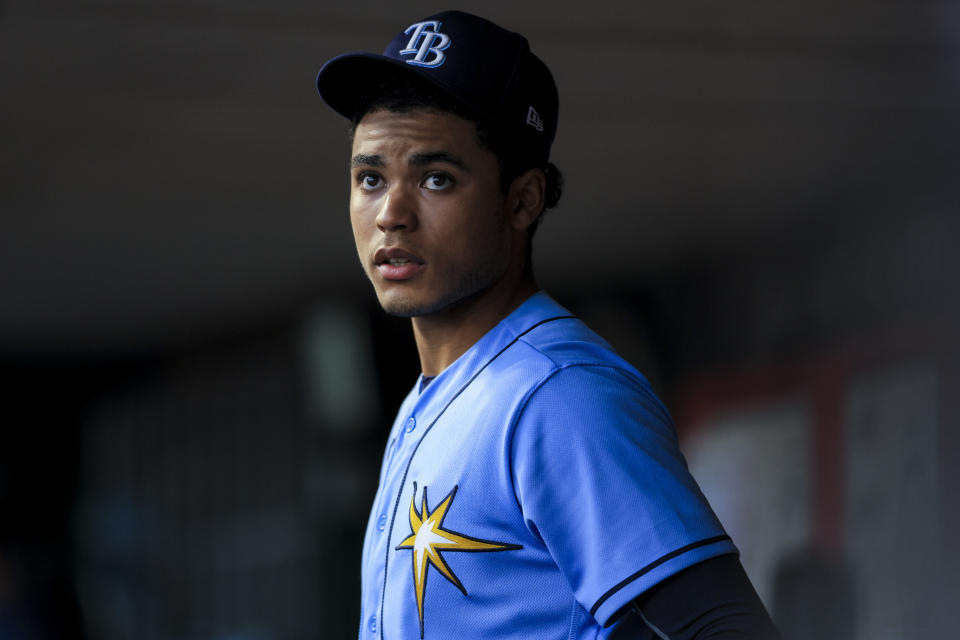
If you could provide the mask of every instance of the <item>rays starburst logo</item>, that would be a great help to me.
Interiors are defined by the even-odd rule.
[[[487,541],[444,528],[443,522],[455,498],[458,489],[457,485],[431,512],[428,506],[427,487],[423,487],[421,510],[416,509],[417,485],[413,482],[413,494],[409,514],[411,534],[397,546],[395,550],[412,550],[413,577],[420,627],[420,637],[424,638],[424,600],[429,568],[433,567],[464,594],[468,594],[467,590],[448,565],[443,556],[443,552],[488,552],[521,549],[520,545]]]

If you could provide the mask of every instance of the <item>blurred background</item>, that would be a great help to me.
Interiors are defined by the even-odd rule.
[[[0,16],[0,639],[276,640],[356,636],[361,538],[391,417],[419,371],[408,322],[382,315],[357,263],[347,217],[347,126],[317,98],[313,79],[323,60],[349,50],[380,50],[399,28],[444,6],[421,2],[320,3],[297,0],[1,0]],[[535,262],[541,284],[647,374],[672,411],[692,470],[743,553],[743,563],[787,638],[901,639],[955,636],[959,561],[952,547],[960,532],[960,340],[957,335],[960,220],[960,4],[946,0],[882,0],[871,2],[508,2],[460,3],[524,34],[554,71],[561,93],[561,122],[553,158],[566,174],[568,190],[537,235]]]

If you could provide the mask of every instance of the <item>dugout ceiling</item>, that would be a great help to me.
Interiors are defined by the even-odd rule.
[[[272,322],[333,295],[370,298],[352,247],[346,212],[348,142],[344,124],[315,96],[314,75],[326,58],[351,49],[380,49],[401,23],[435,11],[435,3],[340,3],[233,0],[0,2],[0,162],[3,178],[0,194],[0,354],[103,354],[150,350]],[[539,232],[536,261],[544,284],[576,293],[597,286],[638,286],[702,270],[764,245],[812,242],[832,228],[866,229],[875,215],[908,219],[919,209],[948,212],[957,199],[960,86],[960,13],[955,3],[918,1],[839,3],[815,2],[552,3],[470,2],[461,4],[523,33],[555,73],[561,91],[561,118],[554,158],[567,175],[567,193]]]

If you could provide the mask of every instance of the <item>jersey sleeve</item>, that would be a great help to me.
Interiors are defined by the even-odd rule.
[[[700,561],[736,550],[687,469],[668,413],[644,380],[615,367],[599,365],[575,365],[558,370],[530,394],[515,423],[510,454],[515,493],[528,529],[542,540],[569,583],[578,601],[602,625],[608,624],[615,613],[654,584]]]

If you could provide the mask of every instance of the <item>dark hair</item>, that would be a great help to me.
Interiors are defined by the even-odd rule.
[[[352,114],[350,134],[352,138],[359,121],[368,113],[381,109],[401,113],[420,109],[434,112],[451,113],[474,123],[479,144],[493,152],[497,158],[500,171],[500,189],[505,194],[514,179],[533,168],[540,168],[546,176],[545,199],[544,208],[529,228],[531,238],[548,209],[556,207],[562,194],[563,186],[563,174],[552,162],[542,162],[534,158],[532,152],[518,141],[519,137],[504,129],[482,119],[467,106],[459,102],[433,85],[414,76],[397,74],[391,76],[364,92],[357,99],[355,104],[362,105]]]

